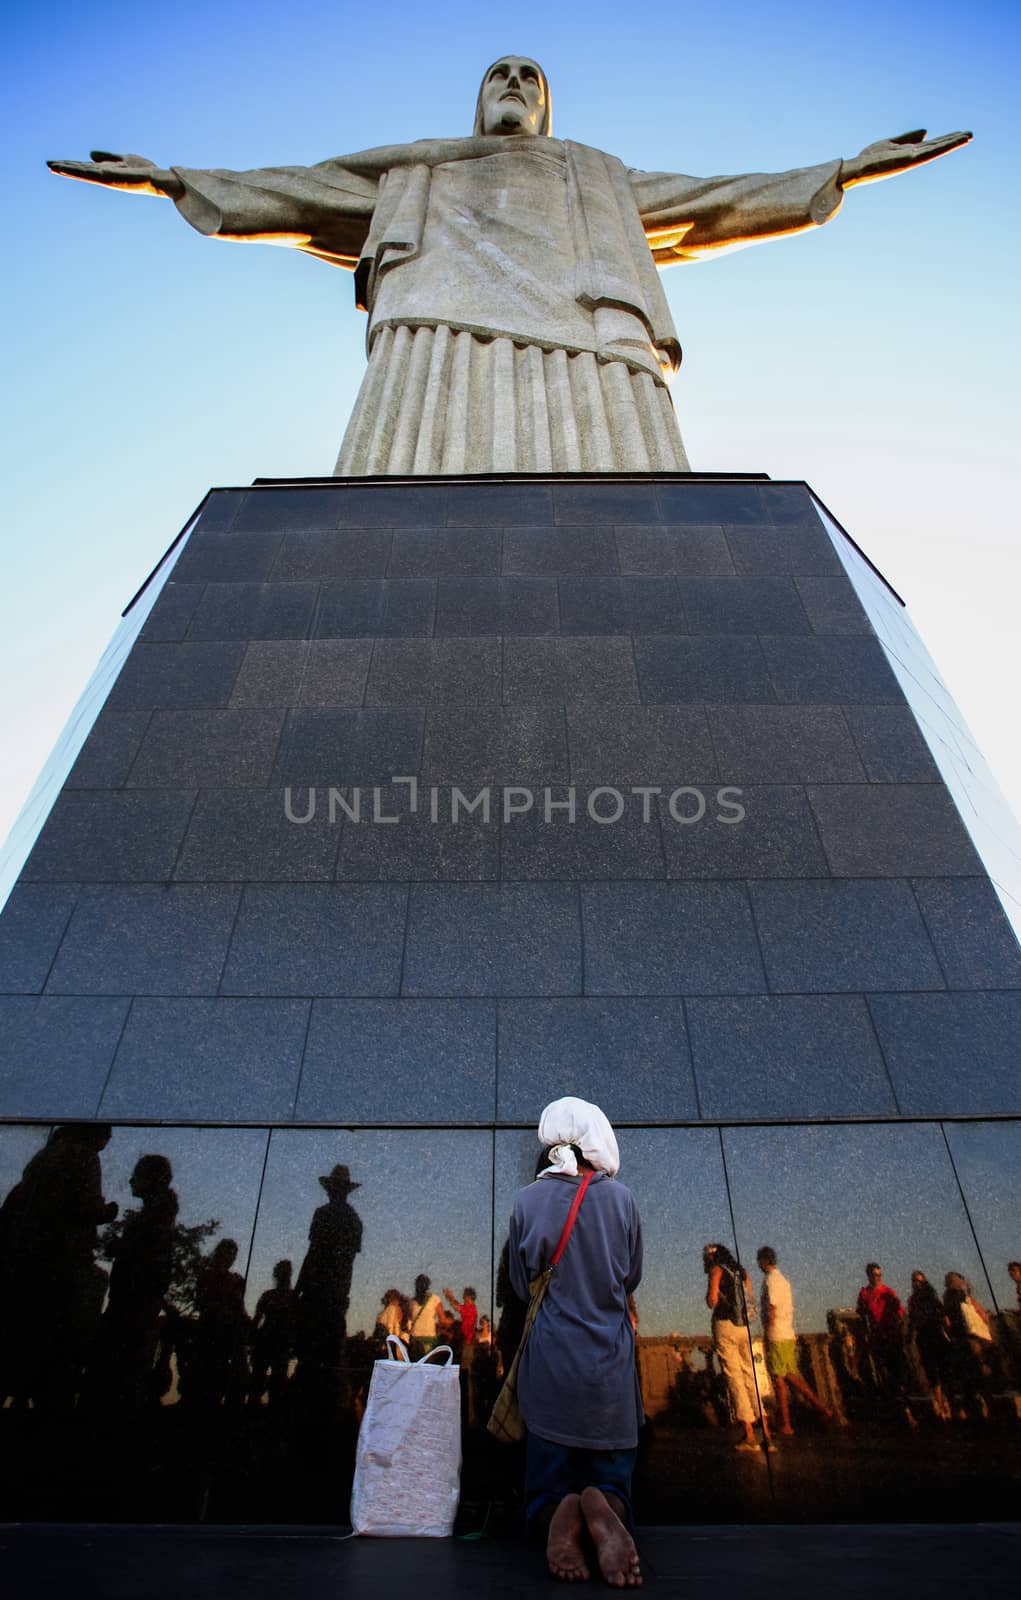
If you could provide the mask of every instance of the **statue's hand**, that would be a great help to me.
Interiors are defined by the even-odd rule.
[[[925,130],[915,130],[887,140],[878,141],[868,146],[857,155],[843,162],[840,182],[843,188],[887,178],[933,160],[969,142],[973,135],[969,132],[955,132],[927,140]]]
[[[159,167],[147,158],[134,154],[120,155],[102,151],[91,151],[91,161],[48,161],[47,166],[55,173],[82,181],[122,190],[172,196],[181,191],[180,182],[173,173]]]

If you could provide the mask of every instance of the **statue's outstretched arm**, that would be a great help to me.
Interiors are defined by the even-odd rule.
[[[891,177],[936,159],[969,142],[973,135],[969,132],[956,132],[928,139],[925,130],[915,130],[887,140],[878,141],[866,147],[857,155],[842,162],[840,182],[843,189]]]
[[[147,158],[135,154],[121,155],[100,151],[91,151],[91,161],[56,160],[47,162],[48,167],[55,173],[82,181],[122,190],[152,194],[177,199],[184,193],[183,185],[173,172],[158,167]]]

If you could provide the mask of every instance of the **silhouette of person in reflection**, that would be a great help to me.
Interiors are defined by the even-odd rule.
[[[414,1296],[411,1303],[409,1329],[411,1337],[410,1349],[413,1359],[417,1360],[435,1348],[441,1341],[441,1330],[445,1322],[442,1304],[439,1296],[431,1292],[431,1280],[426,1274],[418,1274],[414,1286]]]
[[[774,1386],[782,1436],[793,1436],[790,1415],[789,1389],[828,1421],[832,1420],[833,1412],[823,1403],[801,1375],[798,1365],[793,1299],[790,1283],[778,1267],[776,1250],[769,1246],[762,1246],[757,1253],[757,1262],[763,1274],[761,1301],[762,1321],[766,1344],[766,1368]]]
[[[174,1229],[178,1212],[178,1197],[171,1186],[173,1175],[170,1161],[162,1154],[145,1154],[136,1163],[129,1182],[133,1196],[141,1201],[141,1209],[129,1209],[106,1247],[114,1259],[109,1280],[109,1299],[99,1327],[96,1357],[91,1366],[91,1377],[105,1399],[129,1408],[157,1398],[154,1373],[159,1321],[172,1273]]]
[[[110,1141],[112,1130],[108,1123],[64,1124],[54,1129],[46,1145],[27,1163],[20,1181],[5,1199],[0,1225],[4,1253],[3,1280],[6,1325],[3,1387],[18,1405],[31,1402],[40,1411],[70,1408],[75,1402],[84,1361],[96,1332],[108,1279],[95,1260],[99,1227],[117,1217],[117,1203],[104,1201],[99,1154]]]
[[[377,1353],[386,1355],[386,1341],[388,1336],[396,1336],[406,1344],[408,1340],[407,1328],[410,1317],[410,1302],[395,1286],[386,1290],[381,1298],[381,1309],[377,1316],[374,1330]]]
[[[297,1377],[308,1401],[335,1404],[340,1397],[340,1369],[343,1361],[347,1334],[347,1318],[355,1256],[361,1251],[363,1230],[361,1220],[347,1198],[360,1184],[351,1179],[348,1165],[338,1164],[318,1180],[327,1193],[328,1202],[315,1210],[310,1227],[308,1248],[296,1282],[295,1342],[298,1358]]]
[[[283,1258],[273,1267],[273,1285],[259,1297],[251,1327],[250,1377],[248,1399],[250,1405],[259,1405],[268,1386],[270,1406],[278,1406],[285,1397],[289,1365],[293,1344],[295,1295],[292,1286],[292,1261]]]
[[[219,1240],[199,1274],[195,1298],[198,1315],[194,1330],[190,1382],[190,1398],[204,1411],[240,1403],[244,1389],[244,1350],[247,1319],[244,1307],[244,1278],[232,1269],[238,1255],[238,1245],[233,1238]]]
[[[865,1271],[867,1281],[858,1293],[857,1310],[865,1328],[879,1392],[913,1429],[917,1425],[907,1400],[908,1377],[905,1358],[904,1337],[905,1309],[895,1291],[883,1281],[882,1267],[874,1261],[866,1264]]]
[[[974,1296],[971,1285],[960,1272],[950,1271],[945,1276],[944,1304],[951,1344],[952,1381],[960,1421],[969,1418],[988,1421],[990,1417],[990,1401],[996,1374],[996,1357],[989,1315]]]
[[[703,1265],[707,1280],[706,1304],[711,1310],[714,1349],[724,1376],[732,1410],[742,1429],[742,1436],[734,1448],[741,1450],[756,1450],[754,1426],[757,1421],[761,1424],[764,1451],[773,1451],[766,1414],[760,1406],[753,1368],[748,1319],[753,1313],[752,1287],[747,1273],[724,1243],[708,1243],[703,1250]]]
[[[945,1392],[945,1384],[950,1362],[950,1349],[945,1308],[936,1289],[920,1269],[915,1269],[911,1276],[912,1288],[907,1307],[907,1325],[909,1338],[913,1339],[919,1364],[929,1389],[935,1417],[941,1421],[948,1421],[952,1414]]]

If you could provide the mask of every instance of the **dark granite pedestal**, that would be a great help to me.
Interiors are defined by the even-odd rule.
[[[647,1268],[637,1301],[640,1367],[649,1420],[635,1490],[644,1521],[984,1519],[1013,1515],[1019,1470],[1021,1348],[1010,1260],[1019,1256],[1021,955],[984,865],[1013,849],[968,733],[893,593],[802,484],[652,476],[626,479],[344,481],[212,491],[183,541],[125,618],[128,629],[148,610],[0,919],[0,1195],[26,1181],[2,1214],[8,1302],[2,1334],[0,1457],[9,1516],[63,1520],[314,1522],[342,1519],[381,1300],[425,1274],[460,1303],[469,1284],[493,1334],[464,1365],[464,1528],[514,1525],[519,1466],[481,1433],[512,1323],[500,1258],[513,1191],[531,1175],[538,1111],[561,1092],[598,1100],[619,1128],[623,1169],[644,1214]],[[835,1421],[793,1396],[793,1433],[774,1457],[734,1456],[730,1401],[711,1354],[700,1249],[722,1239],[750,1266],[769,1243],[794,1288],[801,1374]],[[287,1298],[301,1264],[323,1177],[342,1163],[359,1186],[350,1194],[331,1310]],[[872,1335],[855,1306],[867,1261],[878,1260],[907,1313]],[[958,1272],[988,1315],[991,1339],[969,1336],[944,1279]],[[775,1418],[777,1400],[756,1324],[751,1332],[760,1401]],[[166,1159],[145,1198],[130,1178],[145,1154]]]

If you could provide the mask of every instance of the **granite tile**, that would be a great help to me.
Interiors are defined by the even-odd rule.
[[[804,608],[810,619],[813,631],[818,634],[867,635],[873,632],[871,624],[849,578],[844,573],[821,576],[798,575],[795,580]]]
[[[112,710],[225,706],[229,701],[234,682],[244,654],[244,646],[238,642],[196,643],[135,643],[110,693],[106,705]]]
[[[104,789],[119,788],[124,784],[148,726],[152,713],[147,710],[118,712],[104,707],[100,712],[65,782],[65,787],[72,789]]]
[[[608,577],[561,578],[558,584],[561,633],[568,634],[674,633],[684,629],[685,622],[675,580],[668,577]]]
[[[187,541],[174,566],[172,575],[174,583],[239,582],[259,582],[267,579],[280,551],[281,537],[276,533],[207,532],[200,526]]]
[[[642,699],[645,703],[774,702],[777,698],[759,639],[754,637],[693,638],[675,636],[644,636],[634,641]]]
[[[555,1081],[570,1085],[570,1092],[599,1105],[612,1121],[689,1119],[698,1116],[682,1001],[666,1000],[565,999],[499,1001],[498,1083],[497,1120],[536,1121]]]
[[[939,782],[939,772],[922,732],[909,707],[901,706],[844,706],[844,713],[865,766],[866,775],[872,782]]]
[[[738,526],[726,526],[724,533],[736,573],[749,576],[765,574],[843,575],[842,565],[826,531],[813,511],[812,520],[804,525],[774,526],[770,524]]]
[[[680,879],[822,878],[830,874],[804,790],[800,787],[776,786],[704,787],[706,813],[697,823],[679,824],[670,816],[667,792],[658,799],[668,878]],[[674,808],[683,815],[693,815],[698,811],[694,801],[682,796]]]
[[[203,582],[185,583],[175,581],[172,577],[164,585],[137,637],[148,642],[171,642],[183,640],[206,587]]]
[[[982,872],[981,863],[952,799],[942,784],[815,786],[808,791],[825,849],[835,875],[851,877],[974,876]]]
[[[180,790],[104,792],[65,792],[59,796],[22,873],[23,881],[102,882],[164,882],[170,878],[195,800],[194,792]]]
[[[93,1117],[121,1035],[130,1002],[127,998],[0,996],[0,1102],[6,1116],[59,1120]]]
[[[297,702],[302,706],[322,706],[337,705],[360,706],[363,700],[372,650],[372,641],[365,639],[326,639],[311,641],[308,646],[304,673]]]
[[[288,716],[276,762],[274,782],[281,786],[317,784],[347,785],[371,785],[389,783],[395,775],[411,775],[417,773],[421,749],[424,713],[412,710],[369,710],[309,708],[292,711]]]
[[[154,994],[169,995],[216,994],[241,893],[237,887],[195,886],[83,886],[45,988],[48,994]]]
[[[779,701],[789,703],[842,703],[903,704],[904,697],[877,639],[834,637],[821,638],[763,638],[762,644]]]
[[[316,638],[341,637],[429,637],[433,633],[435,609],[435,581],[423,579],[373,580],[354,579],[323,584],[314,630]]]
[[[985,877],[954,879],[916,879],[912,885],[950,989],[1021,989],[1021,947],[991,882]]]
[[[772,522],[779,527],[821,526],[812,494],[806,483],[770,484],[763,485],[761,492],[763,504]]]
[[[449,485],[447,508],[447,521],[452,526],[499,526],[536,524],[549,525],[553,520],[553,492],[550,486],[542,484],[506,481],[501,483],[462,483]]]
[[[766,519],[761,484],[745,482],[675,482],[658,484],[658,498],[661,518],[665,523],[724,524],[762,523]]]
[[[493,1000],[386,1000],[322,1000],[314,1001],[296,1112],[298,1120],[352,1123],[361,1120],[398,1124],[428,1121],[489,1122],[495,1107],[495,1008]]]
[[[396,994],[399,990],[408,890],[406,886],[384,884],[288,885],[246,887],[221,988],[224,993],[239,995],[343,996]]]
[[[200,792],[174,872],[175,882],[228,883],[286,881],[332,881],[341,834],[341,813],[331,822],[326,791],[300,787],[292,792],[280,789],[253,790],[211,789]]]
[[[677,580],[680,603],[687,622],[687,632],[703,635],[734,634],[810,634],[812,629],[792,579],[785,577],[758,576],[754,578],[736,576],[732,577],[684,577]]]
[[[293,580],[382,579],[386,574],[393,537],[390,529],[372,527],[337,530],[311,530],[289,533],[285,536],[273,570],[273,581]]]
[[[943,975],[908,883],[895,881],[841,881],[789,883],[759,881],[749,884],[770,988],[774,992],[818,993],[875,990],[938,990],[944,988]]]
[[[274,582],[270,583],[211,583],[207,585],[187,631],[189,640],[303,639],[308,636],[318,592],[317,584],[306,582]]]
[[[622,526],[615,531],[620,573],[650,575],[731,575],[734,568],[722,527],[718,525],[655,525],[651,526]]]
[[[435,632],[437,636],[556,634],[558,630],[557,584],[553,578],[452,578],[438,579]]]
[[[688,1002],[689,1029],[702,1116],[709,1118],[884,1116],[896,1113],[897,1109],[864,996],[852,995],[774,996],[698,999]]]
[[[79,892],[76,885],[52,885],[17,883],[0,913],[0,993],[36,994],[42,991],[58,948],[72,913]]]
[[[524,527],[508,526],[504,532],[502,570],[505,575],[548,576],[586,576],[618,573],[617,554],[612,529],[594,527]]]
[[[536,794],[528,812],[506,816],[501,830],[500,875],[503,880],[623,880],[663,879],[665,871],[658,815],[652,806],[645,821],[638,798],[616,790],[605,792],[584,790],[574,795],[574,822],[570,820],[571,813],[557,808],[569,803],[569,791],[561,785]],[[523,795],[518,803],[527,803]]]
[[[504,641],[503,696],[505,702],[567,702],[585,699],[634,702],[640,699],[630,638],[574,638],[509,638]]]
[[[371,485],[344,484],[338,493],[340,527],[387,526],[394,528],[419,526],[438,527],[446,523],[448,506],[458,487],[435,481],[415,485],[378,483]]]
[[[1021,1114],[1021,1081],[1018,1074],[1018,1040],[1021,1029],[1021,991],[1004,991],[996,993],[904,995],[870,995],[869,1003],[902,1113],[908,1115]]]
[[[209,491],[202,505],[200,513],[200,525],[203,531],[225,531],[230,528],[239,510],[246,498],[246,490],[214,489]]]
[[[422,706],[436,704],[499,702],[502,685],[502,647],[499,638],[473,638],[469,639],[381,640],[375,642],[365,695],[365,705]]]
[[[473,807],[479,796],[471,784],[460,790],[443,787],[419,791],[413,801],[407,785],[383,787],[378,797],[362,795],[358,804],[359,822],[345,819],[336,876],[343,881],[494,880],[499,876],[500,802],[499,793]],[[376,817],[398,819],[393,822],[376,821]]]
[[[246,1121],[283,1120],[292,1117],[308,1020],[308,1000],[153,998],[135,1000],[100,1107],[104,1116],[236,1122],[240,1111]]]
[[[539,995],[580,993],[583,970],[577,888],[569,884],[416,884],[411,887],[402,991],[410,995]]]
[[[387,574],[391,578],[487,577],[499,575],[502,546],[502,530],[498,527],[473,525],[443,528],[395,529]]]
[[[672,995],[761,992],[766,988],[746,887],[735,884],[682,884],[586,885],[581,890],[585,945],[585,993],[590,994]]]
[[[230,708],[289,707],[296,704],[308,659],[309,643],[304,640],[254,640],[248,644],[230,696]]]
[[[669,705],[609,706],[576,703],[566,709],[572,781],[579,784],[620,784],[697,783],[717,778],[717,763],[703,707]]]
[[[332,529],[338,525],[338,504],[342,499],[342,494],[332,487],[294,487],[258,486],[249,490],[245,503],[236,516],[234,523],[235,529],[277,532],[298,529]]]
[[[477,706],[469,719],[461,709],[431,708],[427,715],[421,778],[424,784],[458,784],[464,787],[486,784],[540,785],[566,782],[569,776],[564,712],[560,707],[519,705],[507,707],[485,703]]]
[[[718,758],[721,777],[727,783],[751,783],[856,782],[866,776],[840,707],[827,706],[731,705],[707,707],[708,721]]]
[[[655,484],[633,481],[615,481],[608,478],[601,482],[558,482],[553,485],[554,521],[560,525],[599,523],[610,524],[639,523],[646,524],[660,520],[661,513],[657,505]],[[672,521],[683,519],[670,516],[664,519]],[[713,519],[700,517],[700,522]]]
[[[263,786],[269,781],[284,722],[283,709],[227,709],[219,710],[157,710],[153,716],[127,780],[131,788],[243,786]]]

